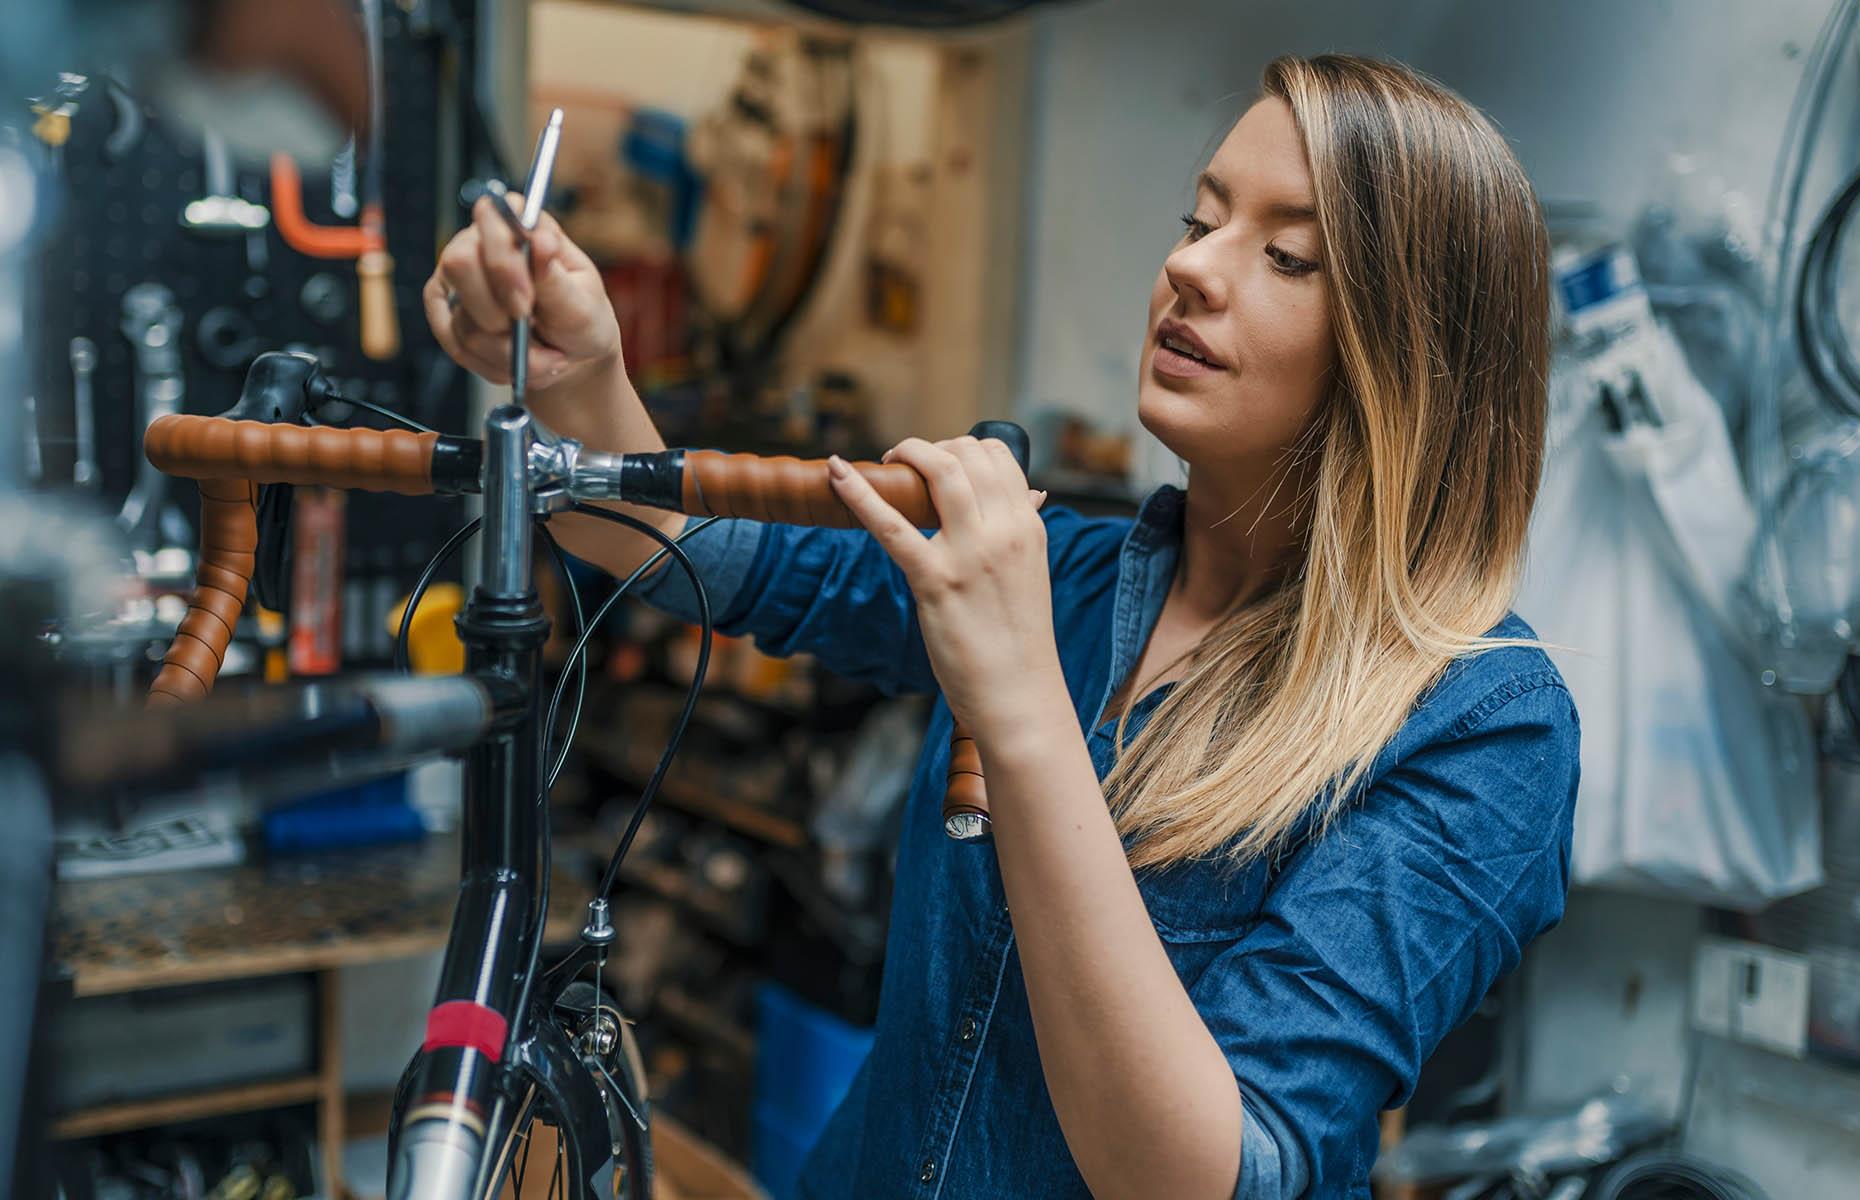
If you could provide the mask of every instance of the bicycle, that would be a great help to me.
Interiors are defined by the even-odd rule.
[[[210,692],[255,572],[263,576],[259,524],[278,528],[290,485],[316,485],[416,495],[482,493],[485,512],[447,541],[424,571],[402,615],[401,647],[419,600],[444,561],[475,532],[484,538],[483,576],[456,622],[468,656],[461,676],[375,679],[324,689],[309,708],[244,706],[267,757],[375,746],[401,755],[464,750],[460,892],[425,1038],[396,1089],[390,1133],[391,1200],[484,1200],[528,1179],[534,1128],[557,1129],[549,1194],[648,1199],[651,1186],[650,1116],[638,1054],[622,1012],[600,984],[607,950],[616,938],[606,897],[682,737],[704,680],[712,634],[708,601],[695,567],[679,545],[722,516],[850,528],[856,522],[830,489],[825,461],[680,449],[628,455],[592,451],[543,429],[524,408],[508,404],[486,415],[482,441],[443,434],[362,402],[401,427],[387,430],[302,423],[333,403],[346,403],[308,355],[273,351],[254,363],[238,404],[222,416],[167,415],[147,429],[144,453],[162,471],[199,482],[202,512],[197,587],[149,694],[152,707],[185,706]],[[684,709],[602,874],[574,951],[546,971],[539,970],[550,875],[546,796],[569,751],[585,690],[588,639],[618,599],[667,557],[690,578],[700,608],[701,646]],[[590,617],[571,586],[578,635],[544,711],[541,649],[550,628],[531,582],[535,541],[563,563],[545,522],[559,511],[584,514],[639,530],[661,544]],[[949,835],[971,841],[987,833],[986,796],[973,744],[959,729],[944,817]],[[877,490],[921,529],[938,524],[925,480],[903,464],[855,463]],[[598,502],[619,501],[699,515],[677,538]],[[237,736],[196,723],[195,757],[224,761],[254,754]],[[974,434],[1003,437],[1025,462],[1025,433],[1004,422],[983,422]],[[572,676],[578,683],[572,716],[552,755],[548,745]],[[185,717],[168,731],[168,751],[185,741]]]

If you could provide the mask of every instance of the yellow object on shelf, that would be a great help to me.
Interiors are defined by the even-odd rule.
[[[258,606],[256,613],[259,644],[262,650],[263,678],[267,684],[283,683],[289,679],[288,657],[286,648],[288,636],[284,613]]]
[[[465,648],[456,631],[454,620],[464,604],[464,590],[457,583],[443,582],[429,587],[416,611],[410,627],[408,657],[415,674],[457,674],[465,669]],[[391,635],[397,635],[410,597],[403,597],[387,616],[387,627]]]

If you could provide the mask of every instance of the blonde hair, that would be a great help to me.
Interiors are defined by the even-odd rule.
[[[1241,861],[1280,851],[1314,817],[1321,827],[1363,782],[1377,755],[1454,657],[1506,643],[1483,637],[1509,610],[1543,453],[1549,336],[1548,237],[1534,192],[1506,142],[1479,112],[1443,86],[1401,65],[1344,55],[1277,58],[1263,73],[1263,93],[1288,103],[1304,142],[1323,242],[1323,272],[1336,350],[1336,380],[1297,453],[1312,454],[1303,561],[1273,588],[1223,621],[1189,654],[1186,674],[1119,758],[1106,780],[1106,794],[1137,868],[1224,852]],[[1124,742],[1127,705],[1115,741]]]

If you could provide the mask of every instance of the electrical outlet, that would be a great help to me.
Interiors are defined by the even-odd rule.
[[[1805,1054],[1810,974],[1807,957],[1748,942],[1706,937],[1700,940],[1693,967],[1692,1023],[1699,1031],[1751,1044],[1799,1058]]]

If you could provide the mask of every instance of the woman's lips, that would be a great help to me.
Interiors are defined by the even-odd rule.
[[[1172,349],[1158,341],[1152,356],[1152,373],[1167,378],[1184,379],[1213,374],[1223,369]]]

